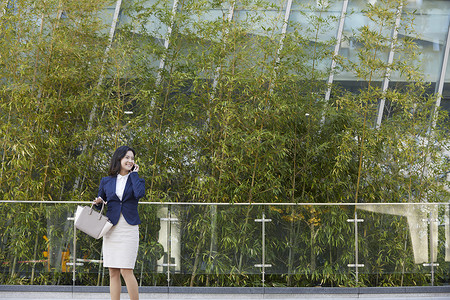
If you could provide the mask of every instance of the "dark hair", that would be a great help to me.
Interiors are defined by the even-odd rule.
[[[130,147],[126,146],[120,146],[120,147],[116,149],[111,159],[109,170],[109,175],[111,176],[115,176],[120,173],[121,167],[121,161],[125,156],[128,151],[132,151],[134,156],[135,154],[135,150]]]

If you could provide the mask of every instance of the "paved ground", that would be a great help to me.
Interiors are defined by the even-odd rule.
[[[305,295],[299,294],[294,295],[278,294],[241,294],[237,295],[231,294],[182,294],[140,293],[140,300],[155,299],[186,300],[190,299],[213,300],[254,300],[258,299],[277,300],[283,299],[288,300],[300,299],[307,300],[322,300],[339,299],[337,300],[364,299],[403,300],[409,299],[416,300],[450,300],[450,293],[446,294],[437,293],[431,294],[378,294],[374,295],[360,294],[342,294],[338,295],[334,294],[324,294],[320,295],[310,294]],[[59,292],[43,293],[0,292],[0,299],[11,300],[32,300],[55,299],[67,299],[90,300],[105,300],[110,299],[108,293],[63,293]],[[121,299],[129,299],[128,294],[122,294]]]
[[[145,287],[140,289],[140,300],[154,299],[187,300],[195,299],[202,300],[255,300],[259,299],[274,300],[296,300],[300,299],[307,300],[328,300],[333,299],[344,300],[357,299],[404,300],[408,299],[415,300],[450,300],[450,287],[429,287],[395,288],[333,288],[329,289],[323,288],[316,289],[308,288],[287,288],[283,289],[275,288],[271,289],[257,288],[188,288],[170,289],[162,287]],[[91,287],[31,286],[0,286],[0,299],[11,300],[38,300],[55,299],[104,300],[110,299],[107,287]],[[130,299],[124,289],[121,299]]]

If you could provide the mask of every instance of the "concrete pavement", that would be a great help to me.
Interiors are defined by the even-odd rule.
[[[450,286],[442,287],[404,287],[382,288],[264,288],[209,288],[195,287],[191,288],[187,287],[140,287],[140,300],[154,299],[187,300],[195,299],[204,300],[257,300],[261,299],[272,300],[295,300],[300,299],[307,300],[312,299],[316,300],[335,299],[343,300],[358,299],[366,299],[401,300],[405,299],[420,300],[430,299],[437,300],[450,300]],[[5,286],[0,286],[0,299],[11,300],[77,299],[80,300],[105,300],[110,299],[107,287],[60,286]],[[124,287],[121,299],[129,299]]]

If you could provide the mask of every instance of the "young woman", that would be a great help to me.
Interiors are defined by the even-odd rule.
[[[98,208],[103,201],[107,206],[107,216],[114,226],[111,229],[103,238],[103,260],[104,266],[109,268],[110,278],[110,294],[112,300],[119,300],[121,291],[121,283],[120,274],[124,278],[129,296],[131,300],[139,300],[138,285],[133,272],[138,250],[139,242],[139,225],[141,222],[138,213],[138,200],[145,195],[145,181],[138,176],[139,166],[134,163],[135,151],[131,148],[127,146],[121,146],[115,152],[112,157],[109,170],[109,176],[101,179],[98,196],[94,201]]]

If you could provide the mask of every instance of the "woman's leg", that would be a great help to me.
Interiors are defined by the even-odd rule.
[[[115,268],[109,268],[110,280],[110,292],[111,300],[120,300],[121,287],[120,270],[121,269]]]
[[[130,300],[139,300],[138,284],[133,272],[133,269],[120,269],[123,278],[124,278],[127,288],[128,294],[130,298]]]

